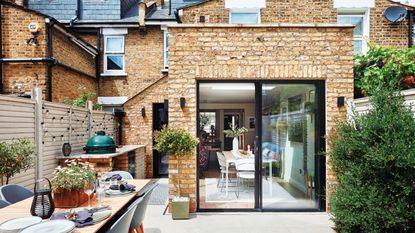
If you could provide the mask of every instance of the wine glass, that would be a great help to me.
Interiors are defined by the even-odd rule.
[[[95,186],[95,185],[92,181],[92,183],[90,183],[87,185],[86,186],[84,189],[84,194],[85,192],[88,196],[88,209],[92,208],[91,207],[90,202],[90,195],[94,192]]]

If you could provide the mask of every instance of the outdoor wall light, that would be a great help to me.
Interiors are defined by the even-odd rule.
[[[337,98],[337,106],[340,107],[344,107],[345,105],[345,97],[343,96],[341,96]]]
[[[180,105],[181,109],[184,109],[185,107],[185,102],[186,104],[185,97],[180,97]]]
[[[145,114],[145,109],[144,105],[141,109],[141,113],[142,117],[145,117],[146,113]]]
[[[166,98],[164,101],[164,106],[163,106],[165,111],[168,111],[168,106],[169,108],[168,104],[168,100]]]

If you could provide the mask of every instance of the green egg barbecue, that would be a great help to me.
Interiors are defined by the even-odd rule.
[[[85,150],[87,154],[100,154],[115,153],[116,151],[116,146],[114,141],[112,137],[106,136],[104,131],[98,131],[96,135],[90,138],[87,142],[86,147],[84,147],[84,151]]]

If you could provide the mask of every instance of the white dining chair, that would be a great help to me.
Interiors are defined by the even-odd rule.
[[[224,185],[223,184],[224,180],[225,182],[226,172],[226,159],[223,153],[221,152],[217,152],[217,156],[220,168],[220,176],[217,183],[217,188],[219,188],[219,186],[222,182],[221,191],[222,191]],[[236,177],[236,170],[234,166],[232,165],[231,164],[228,168],[228,177],[230,177],[230,175],[233,175],[233,177]],[[229,181],[231,181],[230,178]]]
[[[15,184],[9,184],[0,187],[0,199],[1,199],[9,203],[9,204],[13,204],[20,201],[28,198],[33,196],[33,192],[26,188],[22,186]]]
[[[143,227],[143,222],[145,215],[147,206],[150,199],[152,193],[158,184],[156,182],[155,184],[151,184],[150,186],[140,193],[140,194],[143,199],[143,201],[138,204],[134,213],[131,223],[130,228],[133,232],[142,233],[144,232]]]
[[[138,199],[134,201],[120,217],[109,229],[106,233],[129,233],[132,220],[134,213],[137,208],[138,205],[143,201],[143,197],[139,197]]]
[[[251,181],[255,181],[255,160],[253,159],[239,159],[235,161],[235,165],[237,172],[237,178],[238,176],[237,183],[237,196],[239,199],[239,194],[241,185],[241,181],[242,181],[242,185],[246,179],[248,182],[248,188],[249,186],[249,182]]]

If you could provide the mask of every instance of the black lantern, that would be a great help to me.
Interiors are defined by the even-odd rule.
[[[185,107],[186,102],[185,97],[180,97],[180,105],[181,109],[184,109]]]
[[[33,216],[37,216],[42,218],[43,219],[48,219],[53,213],[55,208],[54,203],[52,197],[52,193],[50,180],[46,178],[44,178],[37,181],[36,181],[34,189],[34,196],[31,207],[31,213]],[[48,187],[42,187],[41,185],[42,181],[47,181],[48,183]]]
[[[68,143],[64,143],[62,147],[62,152],[64,156],[69,156],[71,153],[71,145]]]

